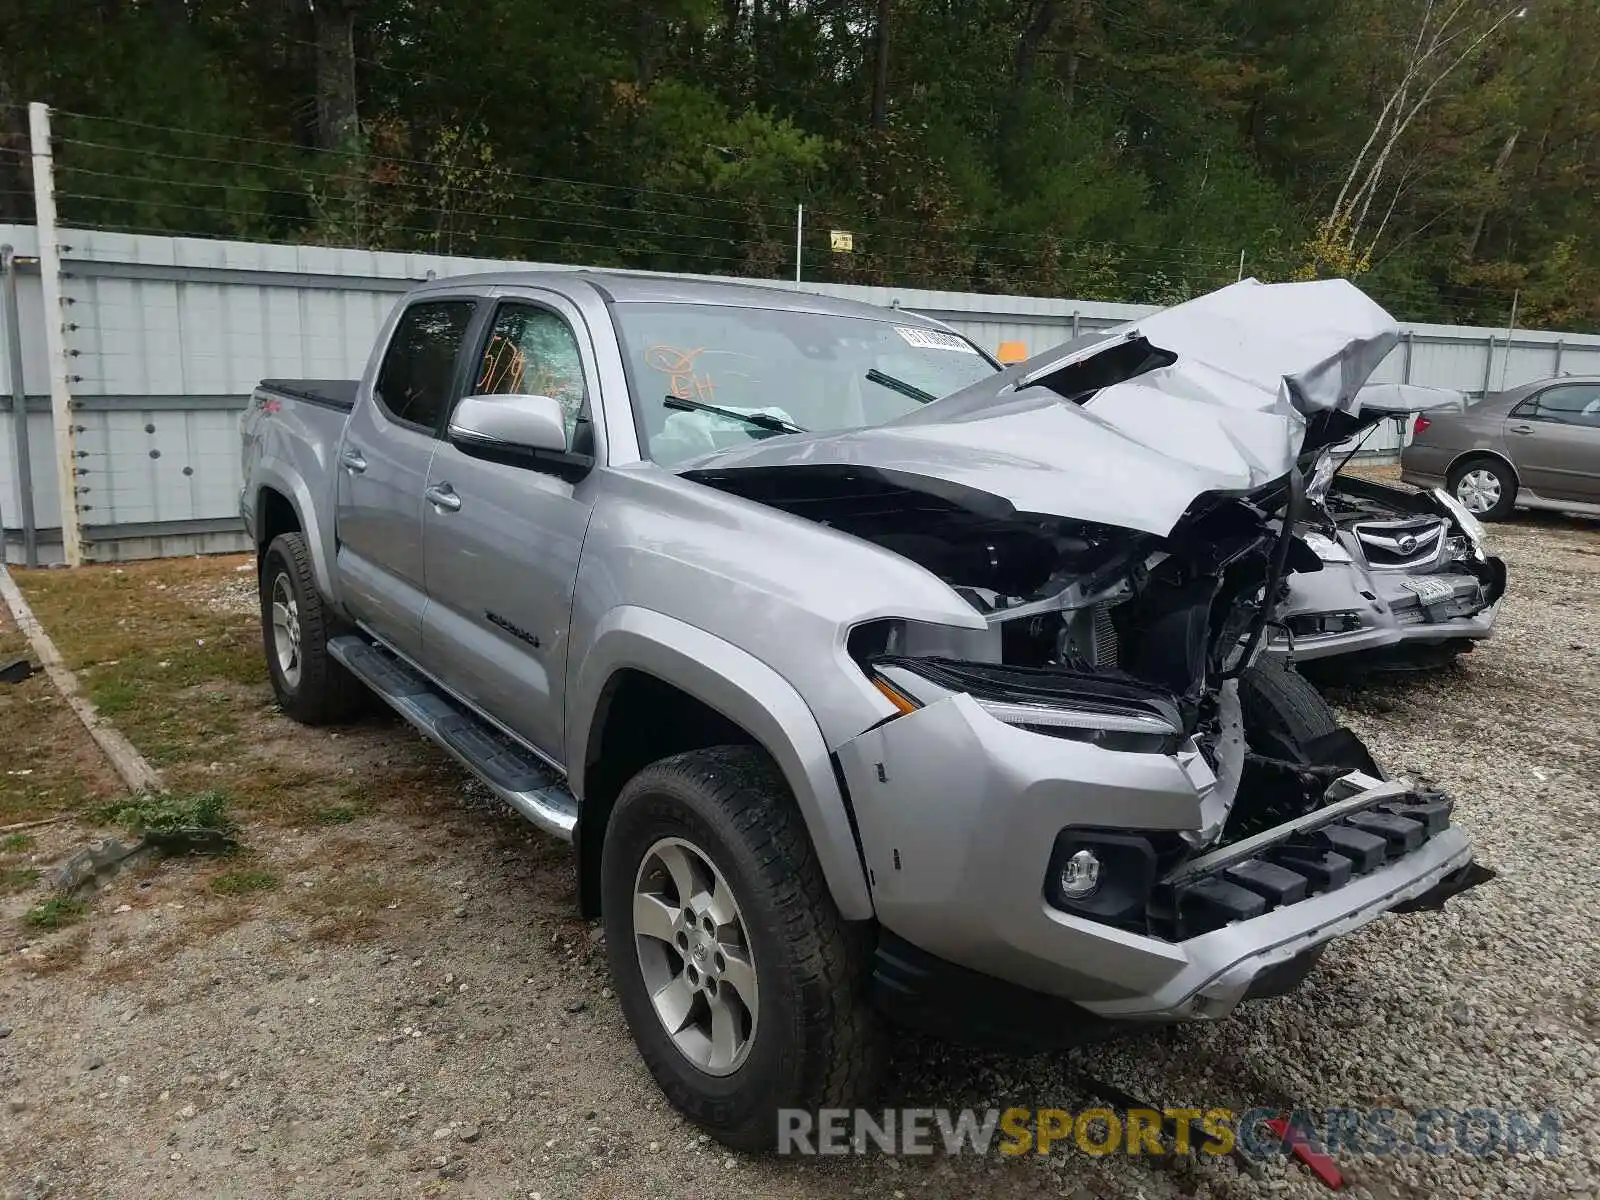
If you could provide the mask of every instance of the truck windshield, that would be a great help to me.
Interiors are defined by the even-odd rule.
[[[940,330],[882,319],[722,305],[674,303],[619,303],[613,309],[627,364],[643,441],[652,460],[670,466],[755,439],[776,436],[780,423],[819,433],[875,425],[903,415],[993,373],[996,368],[963,337]],[[759,425],[701,409],[668,405],[669,396],[740,413],[764,414],[778,420]]]

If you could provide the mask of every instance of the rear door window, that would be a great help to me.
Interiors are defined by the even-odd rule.
[[[1600,426],[1600,384],[1571,384],[1549,388],[1519,405],[1513,416],[1537,418],[1564,424]]]
[[[375,387],[375,396],[383,410],[397,421],[433,432],[451,400],[457,359],[474,312],[474,303],[464,300],[424,301],[408,307],[400,318],[381,365]]]

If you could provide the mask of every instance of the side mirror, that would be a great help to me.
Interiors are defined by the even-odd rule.
[[[551,397],[521,394],[467,396],[457,403],[448,426],[447,439],[459,450],[474,457],[552,474],[573,484],[582,479],[594,468],[593,454],[569,451],[564,412],[559,402]]]
[[[449,440],[467,453],[482,450],[566,452],[567,440],[564,413],[558,401],[546,396],[516,394],[467,396],[456,405],[448,427]]]

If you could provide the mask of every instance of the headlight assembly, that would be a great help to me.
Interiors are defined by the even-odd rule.
[[[986,714],[1007,725],[1037,733],[1091,743],[1109,749],[1135,752],[1172,753],[1186,740],[1177,704],[1170,696],[1135,683],[1044,668],[1025,668],[947,660],[883,657],[868,665],[876,688],[904,714],[959,694],[967,694]]]
[[[1475,549],[1481,549],[1487,532],[1483,524],[1452,495],[1442,488],[1435,488],[1431,494],[1449,513],[1455,520]]]

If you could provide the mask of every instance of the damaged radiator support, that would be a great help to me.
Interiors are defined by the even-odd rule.
[[[1251,664],[1266,630],[1272,619],[1275,601],[1286,573],[1290,550],[1294,541],[1296,525],[1304,511],[1305,481],[1299,467],[1294,467],[1286,475],[1287,493],[1284,510],[1281,516],[1281,529],[1275,548],[1273,560],[1263,587],[1261,608],[1254,621],[1244,650],[1229,677],[1237,677]]]

